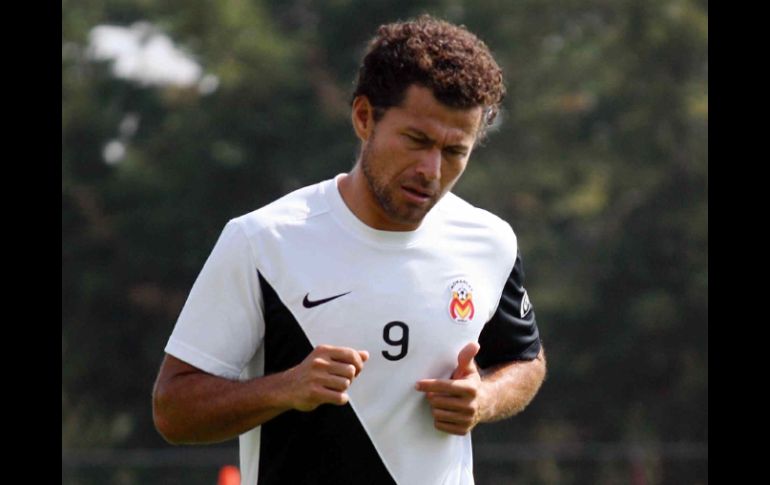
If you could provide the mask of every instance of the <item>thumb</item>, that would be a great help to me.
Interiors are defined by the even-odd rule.
[[[481,346],[476,342],[470,342],[458,353],[458,365],[452,375],[452,379],[459,379],[464,377],[477,371],[476,366],[473,360],[479,351]]]

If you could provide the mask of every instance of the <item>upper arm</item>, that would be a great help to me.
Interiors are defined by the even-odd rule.
[[[187,374],[194,374],[199,373],[206,374],[206,372],[170,354],[166,354],[161,364],[157,381],[166,381],[173,378]]]
[[[167,353],[162,361],[153,390],[153,401],[155,402],[166,394],[171,390],[170,382],[175,379],[186,375],[197,374],[209,374],[202,370]]]

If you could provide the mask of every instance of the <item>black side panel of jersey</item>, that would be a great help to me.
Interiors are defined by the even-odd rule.
[[[288,411],[262,425],[258,485],[287,484],[329,485],[350,484],[396,484],[393,480],[350,404],[342,406],[323,404],[311,412]],[[259,274],[260,285],[264,301],[265,321],[265,375],[285,370],[298,364],[312,351],[312,346],[299,324],[266,280]]]
[[[538,329],[536,323],[534,309],[530,308],[522,318],[521,309],[525,293],[523,285],[524,273],[520,252],[517,252],[517,257],[512,271],[505,284],[497,310],[490,321],[486,323],[479,337],[480,350],[476,357],[476,361],[481,368],[486,368],[504,362],[515,360],[532,360],[536,358],[541,348]]]

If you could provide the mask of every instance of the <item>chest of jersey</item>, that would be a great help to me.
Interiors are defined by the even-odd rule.
[[[472,252],[438,242],[393,250],[384,250],[351,240],[346,242],[333,241],[309,251],[302,242],[284,241],[281,254],[292,254],[291,260],[281,257],[273,261],[281,270],[276,272],[273,284],[280,298],[294,316],[313,345],[326,344],[345,346],[368,351],[370,355],[369,367],[382,367],[382,378],[392,379],[396,376],[448,377],[454,367],[458,351],[468,342],[476,340],[499,298],[499,291],[472,257]]]
[[[434,429],[430,407],[424,395],[415,389],[416,381],[428,378],[448,379],[456,366],[458,353],[468,343],[476,340],[499,300],[501,288],[498,272],[489,270],[495,260],[474,245],[454,244],[451,238],[440,238],[406,247],[383,249],[352,238],[342,239],[324,227],[311,235],[313,225],[302,228],[306,237],[275,238],[270,260],[262,265],[270,271],[267,276],[281,301],[291,313],[312,345],[328,344],[369,351],[370,357],[349,390],[350,403],[393,473],[407,477],[405,483],[444,483],[420,462],[429,459],[435,462],[436,470],[452,470],[463,474],[466,464],[451,462],[458,456],[469,457],[470,438],[450,435]],[[413,453],[403,453],[406,445]]]

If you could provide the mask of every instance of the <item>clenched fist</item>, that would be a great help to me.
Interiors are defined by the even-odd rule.
[[[328,345],[319,345],[298,365],[285,372],[290,382],[290,399],[291,407],[300,411],[311,411],[323,404],[345,405],[350,398],[346,392],[352,382],[360,373],[369,357],[368,352],[345,347],[339,347]]]

